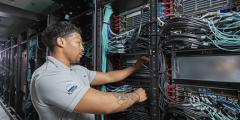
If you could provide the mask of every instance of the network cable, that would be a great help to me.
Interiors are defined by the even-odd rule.
[[[33,47],[36,43],[36,39],[34,38],[30,40],[30,48],[29,52],[28,59],[31,59],[33,55]],[[28,88],[30,90],[31,74],[32,74],[31,71],[31,67],[29,62],[28,64],[28,77],[27,75]],[[31,97],[30,92],[26,101],[25,106],[27,109],[31,106]]]
[[[240,27],[239,22],[239,20],[240,14],[236,12],[230,12],[221,16],[217,22],[217,23],[210,19],[203,19],[208,22],[208,25],[211,31],[214,35],[215,36],[214,38],[216,39],[210,38],[212,37],[207,36],[208,39],[212,41],[215,46],[221,49],[228,51],[240,51],[240,49],[235,49],[223,48],[223,46],[239,46],[240,44],[240,36],[239,34],[240,30],[236,29]],[[224,27],[219,27],[221,26],[226,26]],[[233,32],[228,32],[231,30]],[[231,14],[233,15],[230,15]],[[229,31],[226,31],[227,30]]]
[[[232,103],[224,99],[218,97],[214,97],[214,96],[210,94],[205,91],[199,91],[202,93],[206,95],[211,96],[211,97],[220,101],[226,103],[239,109],[240,109],[240,107],[239,106]]]

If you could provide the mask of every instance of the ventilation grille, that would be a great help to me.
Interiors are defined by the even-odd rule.
[[[139,12],[135,12],[138,14],[131,16],[133,17],[127,17],[132,15],[133,14],[127,15],[126,20],[126,30],[130,30],[131,29],[139,26],[140,24],[141,14],[140,16],[141,12],[142,11],[137,11]],[[142,21],[142,27],[144,24],[145,23],[149,21],[149,15],[150,15],[149,11],[145,11],[147,12],[143,12]]]
[[[216,11],[222,9],[229,8],[229,1],[227,0],[183,0],[183,14],[189,15],[200,14],[212,11]]]

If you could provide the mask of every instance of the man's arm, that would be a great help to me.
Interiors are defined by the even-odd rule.
[[[97,72],[95,77],[91,83],[89,84],[92,85],[99,85],[109,83],[116,82],[124,79],[128,76],[130,75],[136,70],[135,67],[129,67],[127,68],[126,68],[122,70],[112,71],[105,73],[101,72]]]
[[[120,81],[124,79],[130,75],[136,70],[138,70],[142,68],[143,66],[141,65],[140,60],[150,60],[144,56],[140,58],[139,58],[136,63],[133,67],[129,67],[122,70],[112,71],[105,73],[101,72],[97,72],[95,77],[91,83],[89,84],[92,85],[99,85],[103,84],[116,82]]]
[[[147,98],[146,94],[144,89],[140,88],[135,91],[135,93],[129,93],[125,94],[121,93],[105,92],[102,92],[92,88],[89,88],[89,89],[81,99],[74,109],[74,112],[92,113],[95,114],[108,114],[118,112],[123,110],[129,107],[137,101],[142,102],[146,100]]]

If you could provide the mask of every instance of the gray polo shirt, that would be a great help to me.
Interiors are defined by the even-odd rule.
[[[56,59],[48,55],[46,62],[39,68],[33,73],[31,81],[31,96],[32,102],[37,111],[39,115],[41,120],[94,120],[94,114],[78,113],[72,112],[80,100],[90,87],[90,83],[94,78],[96,74],[96,71],[91,71],[83,67],[78,65],[74,65],[70,68]]]

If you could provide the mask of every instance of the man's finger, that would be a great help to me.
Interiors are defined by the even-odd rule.
[[[149,59],[145,57],[146,58],[141,58],[141,60],[146,61],[150,61],[150,59]]]
[[[150,59],[144,56],[140,57],[144,59]]]

